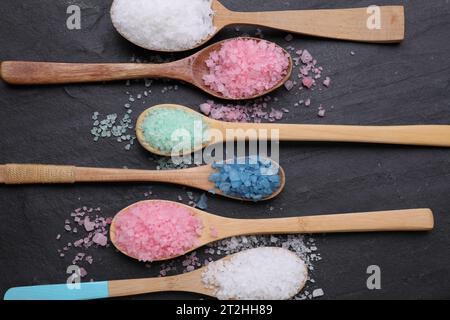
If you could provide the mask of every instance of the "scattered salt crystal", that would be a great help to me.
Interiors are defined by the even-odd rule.
[[[309,98],[305,100],[304,104],[307,108],[308,107],[311,105],[311,98],[310,100]]]
[[[321,117],[325,117],[326,110],[324,108],[320,107],[318,112],[318,116]]]
[[[287,80],[284,85],[287,90],[290,91],[294,86],[294,82],[291,80]]]
[[[320,297],[324,295],[323,289],[318,288],[320,289],[315,289],[312,294],[312,297],[315,298]]]
[[[329,87],[331,82],[331,81],[330,77],[326,77],[324,81],[323,80],[323,85],[327,87]]]
[[[289,35],[286,35],[284,39],[288,42],[292,41],[293,39],[293,35],[291,34],[287,34]]]
[[[313,78],[309,77],[304,77],[302,81],[303,86],[309,89],[313,86],[315,81],[314,80]]]
[[[96,233],[92,239],[93,242],[97,244],[102,246],[106,246],[107,242],[107,237],[101,233]]]

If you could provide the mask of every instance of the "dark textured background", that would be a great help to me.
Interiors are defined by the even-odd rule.
[[[287,173],[287,189],[272,203],[246,204],[209,196],[209,210],[232,217],[257,217],[261,213],[268,216],[270,206],[276,207],[271,216],[281,216],[429,207],[435,211],[436,229],[429,233],[415,233],[322,235],[315,237],[324,261],[317,263],[314,275],[318,286],[324,289],[326,299],[450,298],[450,185],[450,150],[435,148],[309,143],[281,143],[281,162]],[[296,36],[290,45],[307,48],[315,55],[333,80],[331,88],[315,96],[315,102],[335,106],[324,119],[317,118],[316,109],[293,108],[292,103],[299,98],[281,88],[276,93],[281,105],[292,109],[283,121],[295,123],[368,124],[450,124],[449,74],[450,70],[450,8],[449,1],[378,1],[378,5],[404,3],[406,7],[406,39],[401,45],[374,45],[325,40]],[[116,143],[106,140],[94,143],[90,134],[92,112],[121,113],[126,99],[124,83],[35,87],[10,87],[0,81],[0,163],[25,162],[137,168],[155,168],[155,162],[138,145],[128,152]],[[71,210],[82,205],[103,207],[105,215],[112,215],[123,207],[141,199],[150,186],[139,184],[0,187],[0,296],[11,286],[64,282],[66,278],[65,269],[67,262],[57,256],[56,250],[62,245],[55,240]],[[0,6],[0,59],[85,62],[126,62],[132,54],[148,58],[151,54],[135,47],[119,36],[113,29],[108,12],[110,0],[36,1],[2,0]],[[97,280],[129,278],[155,275],[156,271],[116,253],[112,248],[95,252],[96,263],[87,271]],[[374,1],[301,1],[223,0],[224,5],[236,10],[263,10],[367,6]],[[167,102],[181,103],[195,107],[210,97],[189,86],[181,86],[178,92],[162,94],[160,90],[165,84],[157,81],[146,106]],[[66,9],[69,4],[79,4],[82,9],[82,31],[70,31],[65,28]],[[373,264],[382,267],[382,291],[369,291],[366,287],[366,267]],[[157,197],[172,200],[186,192],[175,186],[154,185],[150,188]],[[146,295],[139,298],[196,298],[200,296],[179,293]],[[286,46],[283,32],[264,30],[265,37]],[[236,35],[233,29],[222,31],[216,40]],[[133,119],[145,108],[135,108]],[[143,85],[137,84],[129,90],[141,90]],[[251,35],[256,28],[245,28]]]

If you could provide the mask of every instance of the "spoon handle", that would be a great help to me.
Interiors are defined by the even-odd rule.
[[[8,164],[4,165],[0,165],[0,183],[11,185],[18,184],[72,184],[78,182],[162,182],[173,183],[200,188],[208,181],[208,177],[214,170],[209,166],[204,166],[180,170],[141,170],[127,169],[105,168],[95,168],[68,166],[32,164]]]
[[[428,231],[433,229],[434,225],[433,212],[429,209],[410,209],[403,210],[372,212],[344,214],[323,215],[302,217],[285,218],[265,219],[253,219],[248,224],[246,220],[236,219],[235,224],[237,225],[230,226],[230,233],[233,227],[242,234],[270,234],[277,233],[281,234],[300,233],[331,233],[354,232],[371,232],[394,231]]]
[[[202,285],[201,278],[202,268],[185,274],[174,276],[155,278],[136,279],[96,282],[78,283],[79,287],[75,287],[74,284],[61,284],[49,285],[27,286],[10,288],[4,295],[4,300],[80,300],[97,299],[135,295],[147,293],[169,291],[178,291],[195,292],[207,295],[213,295],[213,291]]]
[[[259,12],[234,12],[228,16],[229,24],[248,24],[264,26],[295,33],[321,37],[355,41],[370,42],[382,42],[386,43],[399,42],[404,39],[404,6],[380,6],[375,8],[329,9],[311,10]],[[376,23],[379,18],[379,24]]]
[[[246,134],[245,130],[252,129],[260,130],[265,128],[272,139],[277,138],[281,141],[315,141],[338,142],[373,143],[382,144],[415,145],[421,146],[450,147],[450,125],[414,125],[392,126],[368,126],[346,125],[310,125],[288,124],[273,124],[269,123],[259,124],[224,123],[220,122],[223,132],[227,129],[234,129],[239,140],[246,139]],[[238,131],[236,129],[246,129]]]
[[[1,63],[0,68],[0,77],[7,83],[19,85],[46,84],[59,84],[78,83],[121,80],[145,78],[160,77],[184,80],[189,73],[189,68],[186,68],[187,61],[185,59],[169,63],[156,64],[138,63],[113,63],[105,64],[65,63],[43,62],[13,61],[6,61]]]

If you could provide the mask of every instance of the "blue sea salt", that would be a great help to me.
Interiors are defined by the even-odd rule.
[[[215,183],[215,187],[224,194],[245,199],[256,201],[266,198],[273,194],[280,186],[280,182],[279,167],[269,159],[254,157],[248,157],[244,159],[235,159],[232,161],[213,163],[212,167],[218,171],[210,175],[209,180]]]

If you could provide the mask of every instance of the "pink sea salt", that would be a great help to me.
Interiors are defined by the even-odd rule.
[[[116,218],[115,226],[116,236],[116,245],[130,255],[137,258],[142,261],[152,261],[177,256],[194,247],[198,241],[202,227],[201,220],[193,215],[190,210],[179,204],[160,201],[142,201],[132,206]]]
[[[310,88],[314,85],[314,79],[310,77],[304,77],[302,81],[303,86],[309,89]]]
[[[282,78],[287,74],[289,65],[289,55],[280,47],[273,43],[263,40],[241,39],[235,39],[224,42],[220,50],[212,52],[206,62],[209,73],[203,76],[204,83],[213,90],[222,94],[227,98],[244,99],[254,96],[272,88],[277,85]]]

